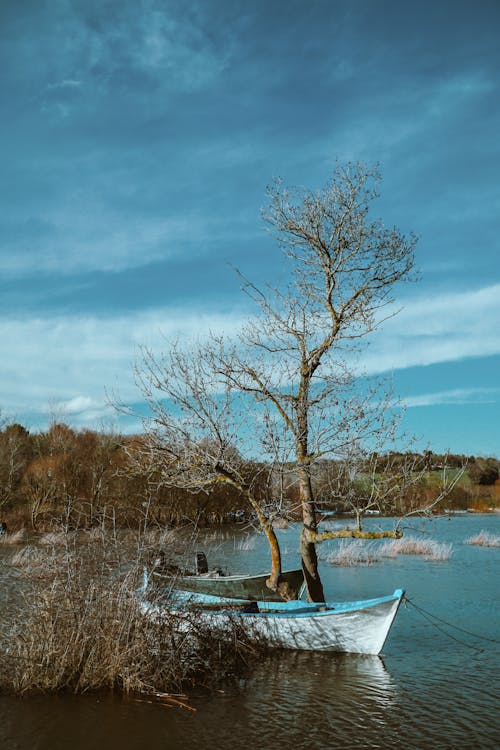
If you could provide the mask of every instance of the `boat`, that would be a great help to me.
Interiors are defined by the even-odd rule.
[[[399,588],[390,595],[372,599],[346,602],[310,603],[302,601],[275,602],[263,601],[249,603],[242,600],[230,602],[212,595],[174,591],[170,606],[149,602],[142,597],[141,608],[148,617],[161,617],[167,612],[177,618],[180,628],[190,627],[193,607],[197,613],[197,617],[211,626],[229,628],[235,624],[243,628],[250,637],[264,638],[271,647],[307,651],[332,651],[375,655],[382,651],[397,612],[405,592]]]
[[[225,575],[218,569],[201,574],[185,575],[173,573],[164,573],[153,568],[151,572],[151,583],[162,586],[167,590],[174,589],[199,594],[219,597],[225,599],[238,599],[248,601],[281,601],[281,596],[269,589],[266,584],[269,574],[245,574]],[[282,572],[280,579],[288,583],[292,597],[300,598],[305,586],[301,568]]]

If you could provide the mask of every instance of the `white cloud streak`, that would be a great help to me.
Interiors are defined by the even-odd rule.
[[[244,322],[237,312],[220,315],[163,309],[110,318],[86,317],[51,317],[31,319],[13,319],[0,321],[0,408],[2,412],[22,420],[22,414],[33,413],[44,417],[53,412],[65,414],[72,423],[94,423],[111,412],[104,391],[115,391],[127,401],[139,401],[139,393],[134,384],[133,366],[139,347],[144,344],[159,353],[167,348],[167,341],[177,339],[185,342],[202,338],[210,331],[231,334]]]
[[[408,301],[400,313],[385,322],[382,327],[374,336],[371,344],[363,358],[363,365],[370,374],[374,374],[417,366],[422,366],[474,357],[490,356],[500,353],[500,283],[472,291],[443,294],[433,298],[420,298]]]
[[[238,309],[223,315],[191,310],[163,308],[113,317],[46,317],[0,320],[0,339],[2,346],[0,361],[0,407],[4,413],[19,415],[30,413],[47,415],[50,405],[55,405],[80,423],[110,414],[104,390],[116,391],[127,401],[140,400],[133,379],[133,363],[139,347],[144,345],[159,353],[166,350],[170,340],[190,341],[203,338],[209,331],[234,335],[246,319]],[[500,284],[473,291],[443,295],[431,300],[417,299],[410,301],[399,315],[385,322],[364,354],[361,365],[369,374],[459,360],[465,358],[500,354]],[[411,407],[475,400],[496,399],[498,392],[492,389],[471,388],[466,390],[451,390],[408,397],[405,402]]]
[[[402,397],[402,404],[408,408],[414,408],[441,405],[480,403],[493,403],[497,401],[500,394],[500,388],[462,388],[428,393],[411,396]]]

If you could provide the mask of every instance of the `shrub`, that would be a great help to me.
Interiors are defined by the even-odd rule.
[[[189,622],[189,637],[177,627],[178,614],[165,608],[162,618],[152,619],[144,616],[135,593],[141,569],[140,556],[132,560],[116,547],[116,540],[108,541],[106,545],[86,544],[72,535],[65,544],[42,548],[27,548],[15,561],[27,582],[14,605],[3,615],[0,630],[0,646],[2,653],[0,688],[18,693],[68,691],[77,693],[92,690],[112,689],[127,692],[178,692],[194,685],[210,686],[232,674],[243,675],[260,647],[236,630],[217,630],[207,625],[193,613]]]
[[[5,533],[0,536],[0,544],[9,545],[16,545],[24,543],[26,538],[26,531],[23,527],[17,531],[10,533]]]
[[[329,555],[327,559],[330,564],[342,566],[370,565],[378,561],[374,555],[372,546],[360,540],[351,541],[341,540],[337,550]]]

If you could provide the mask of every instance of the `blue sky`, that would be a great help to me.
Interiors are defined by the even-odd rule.
[[[397,292],[402,314],[387,323],[367,350],[364,363],[368,372],[388,374],[407,406],[406,427],[434,449],[500,456],[500,270],[499,266],[500,192],[500,4],[497,0],[409,2],[378,0],[309,1],[167,0],[2,0],[0,7],[0,125],[2,146],[0,240],[0,410],[33,429],[43,428],[55,414],[76,427],[100,425],[114,419],[104,392],[116,388],[127,401],[138,399],[131,371],[139,344],[165,349],[165,338],[202,335],[208,329],[232,332],[249,313],[230,263],[257,280],[279,276],[281,260],[260,219],[267,184],[279,175],[288,183],[317,189],[326,183],[336,159],[380,162],[384,182],[377,212],[388,224],[420,236],[416,252],[422,280]]]

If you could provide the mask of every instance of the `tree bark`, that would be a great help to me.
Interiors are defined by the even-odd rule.
[[[302,560],[302,569],[306,586],[307,595],[308,601],[315,602],[324,602],[325,598],[322,584],[318,570],[318,564],[316,550],[314,542],[310,542],[307,537],[308,536],[307,527],[304,526],[301,534],[300,543],[300,549]]]
[[[271,555],[271,569],[269,577],[266,581],[266,586],[271,590],[277,593],[285,600],[289,600],[293,598],[294,594],[290,589],[289,584],[281,579],[282,568],[281,567],[281,553],[279,543],[272,525],[271,521],[263,511],[258,502],[249,488],[240,482],[219,464],[215,467],[220,476],[217,481],[224,481],[237,488],[245,494],[251,506],[256,513],[259,523],[267,538],[269,544]]]
[[[312,491],[309,466],[305,458],[301,455],[298,472],[301,504],[302,508],[303,524],[300,541],[300,549],[302,561],[302,567],[308,600],[312,602],[325,602],[324,592],[318,569],[318,562],[314,539],[317,533],[317,524]],[[303,448],[299,448],[300,454]]]

